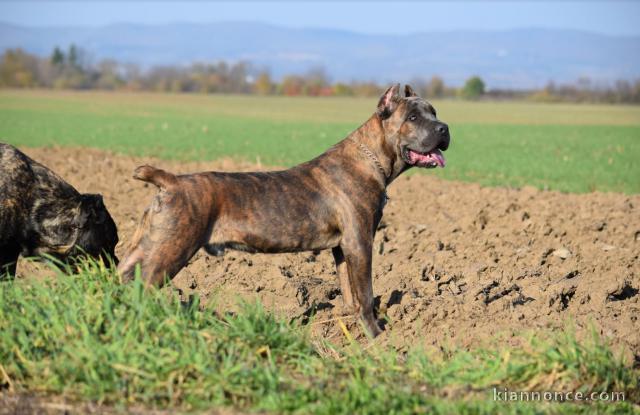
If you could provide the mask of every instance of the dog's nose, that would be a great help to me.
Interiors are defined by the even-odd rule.
[[[448,149],[450,140],[449,130],[448,129],[448,125],[443,123],[436,127],[436,131],[440,136],[440,142],[438,146],[439,149],[444,151]]]

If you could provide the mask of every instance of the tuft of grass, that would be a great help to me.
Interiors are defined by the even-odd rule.
[[[571,333],[532,338],[521,348],[480,348],[468,351],[455,349],[439,353],[416,349],[405,355],[378,347],[363,347],[354,342],[344,348],[311,337],[308,329],[267,312],[259,304],[245,303],[237,314],[220,315],[199,303],[198,299],[183,304],[171,290],[146,289],[141,279],[122,285],[114,271],[100,263],[85,261],[72,274],[44,280],[24,279],[0,283],[0,387],[22,394],[57,395],[67,399],[113,405],[132,405],[189,410],[224,406],[253,411],[332,414],[421,413],[564,413],[615,413],[632,410],[640,401],[638,380],[640,372],[613,355],[607,345],[594,336],[593,342],[579,343]],[[515,390],[544,390],[625,393],[625,402],[558,403],[494,401],[493,388]]]
[[[272,165],[290,166],[313,158],[354,130],[373,113],[376,100],[361,98],[312,98],[188,95],[129,93],[32,91],[0,91],[0,138],[12,144],[24,146],[90,146],[128,154],[187,160],[206,160],[229,157]],[[571,192],[610,191],[632,193],[640,193],[640,163],[640,107],[624,106],[441,101],[435,103],[440,118],[450,124],[452,139],[450,149],[446,153],[448,168],[425,174],[436,174],[442,178],[476,182],[487,185],[516,186],[532,185],[536,187]]]

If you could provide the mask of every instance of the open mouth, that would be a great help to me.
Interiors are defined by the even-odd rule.
[[[403,151],[404,158],[407,163],[414,166],[428,168],[434,168],[438,166],[445,168],[445,159],[442,153],[439,149],[435,149],[429,152],[425,153],[418,152],[409,148],[405,147]]]

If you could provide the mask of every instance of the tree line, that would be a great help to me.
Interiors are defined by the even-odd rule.
[[[0,87],[7,88],[97,89],[110,90],[209,93],[227,93],[298,96],[378,96],[385,87],[375,82],[331,82],[323,68],[315,68],[302,75],[288,75],[276,81],[267,70],[256,68],[247,62],[237,62],[195,63],[188,66],[156,66],[144,71],[134,64],[123,64],[107,58],[94,65],[83,50],[72,45],[66,50],[56,47],[50,57],[42,58],[19,49],[8,49],[0,57]],[[446,85],[440,76],[433,76],[428,79],[415,79],[410,82],[421,96],[432,98],[495,99],[527,99],[546,102],[640,103],[640,79],[634,82],[619,80],[611,86],[604,87],[594,84],[587,78],[582,78],[570,85],[557,85],[551,82],[542,89],[530,90],[487,89],[483,80],[477,76],[470,77],[461,88]]]

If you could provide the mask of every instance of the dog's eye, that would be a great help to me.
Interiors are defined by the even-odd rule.
[[[410,121],[415,121],[417,118],[417,116],[415,115],[411,115],[409,118]]]

